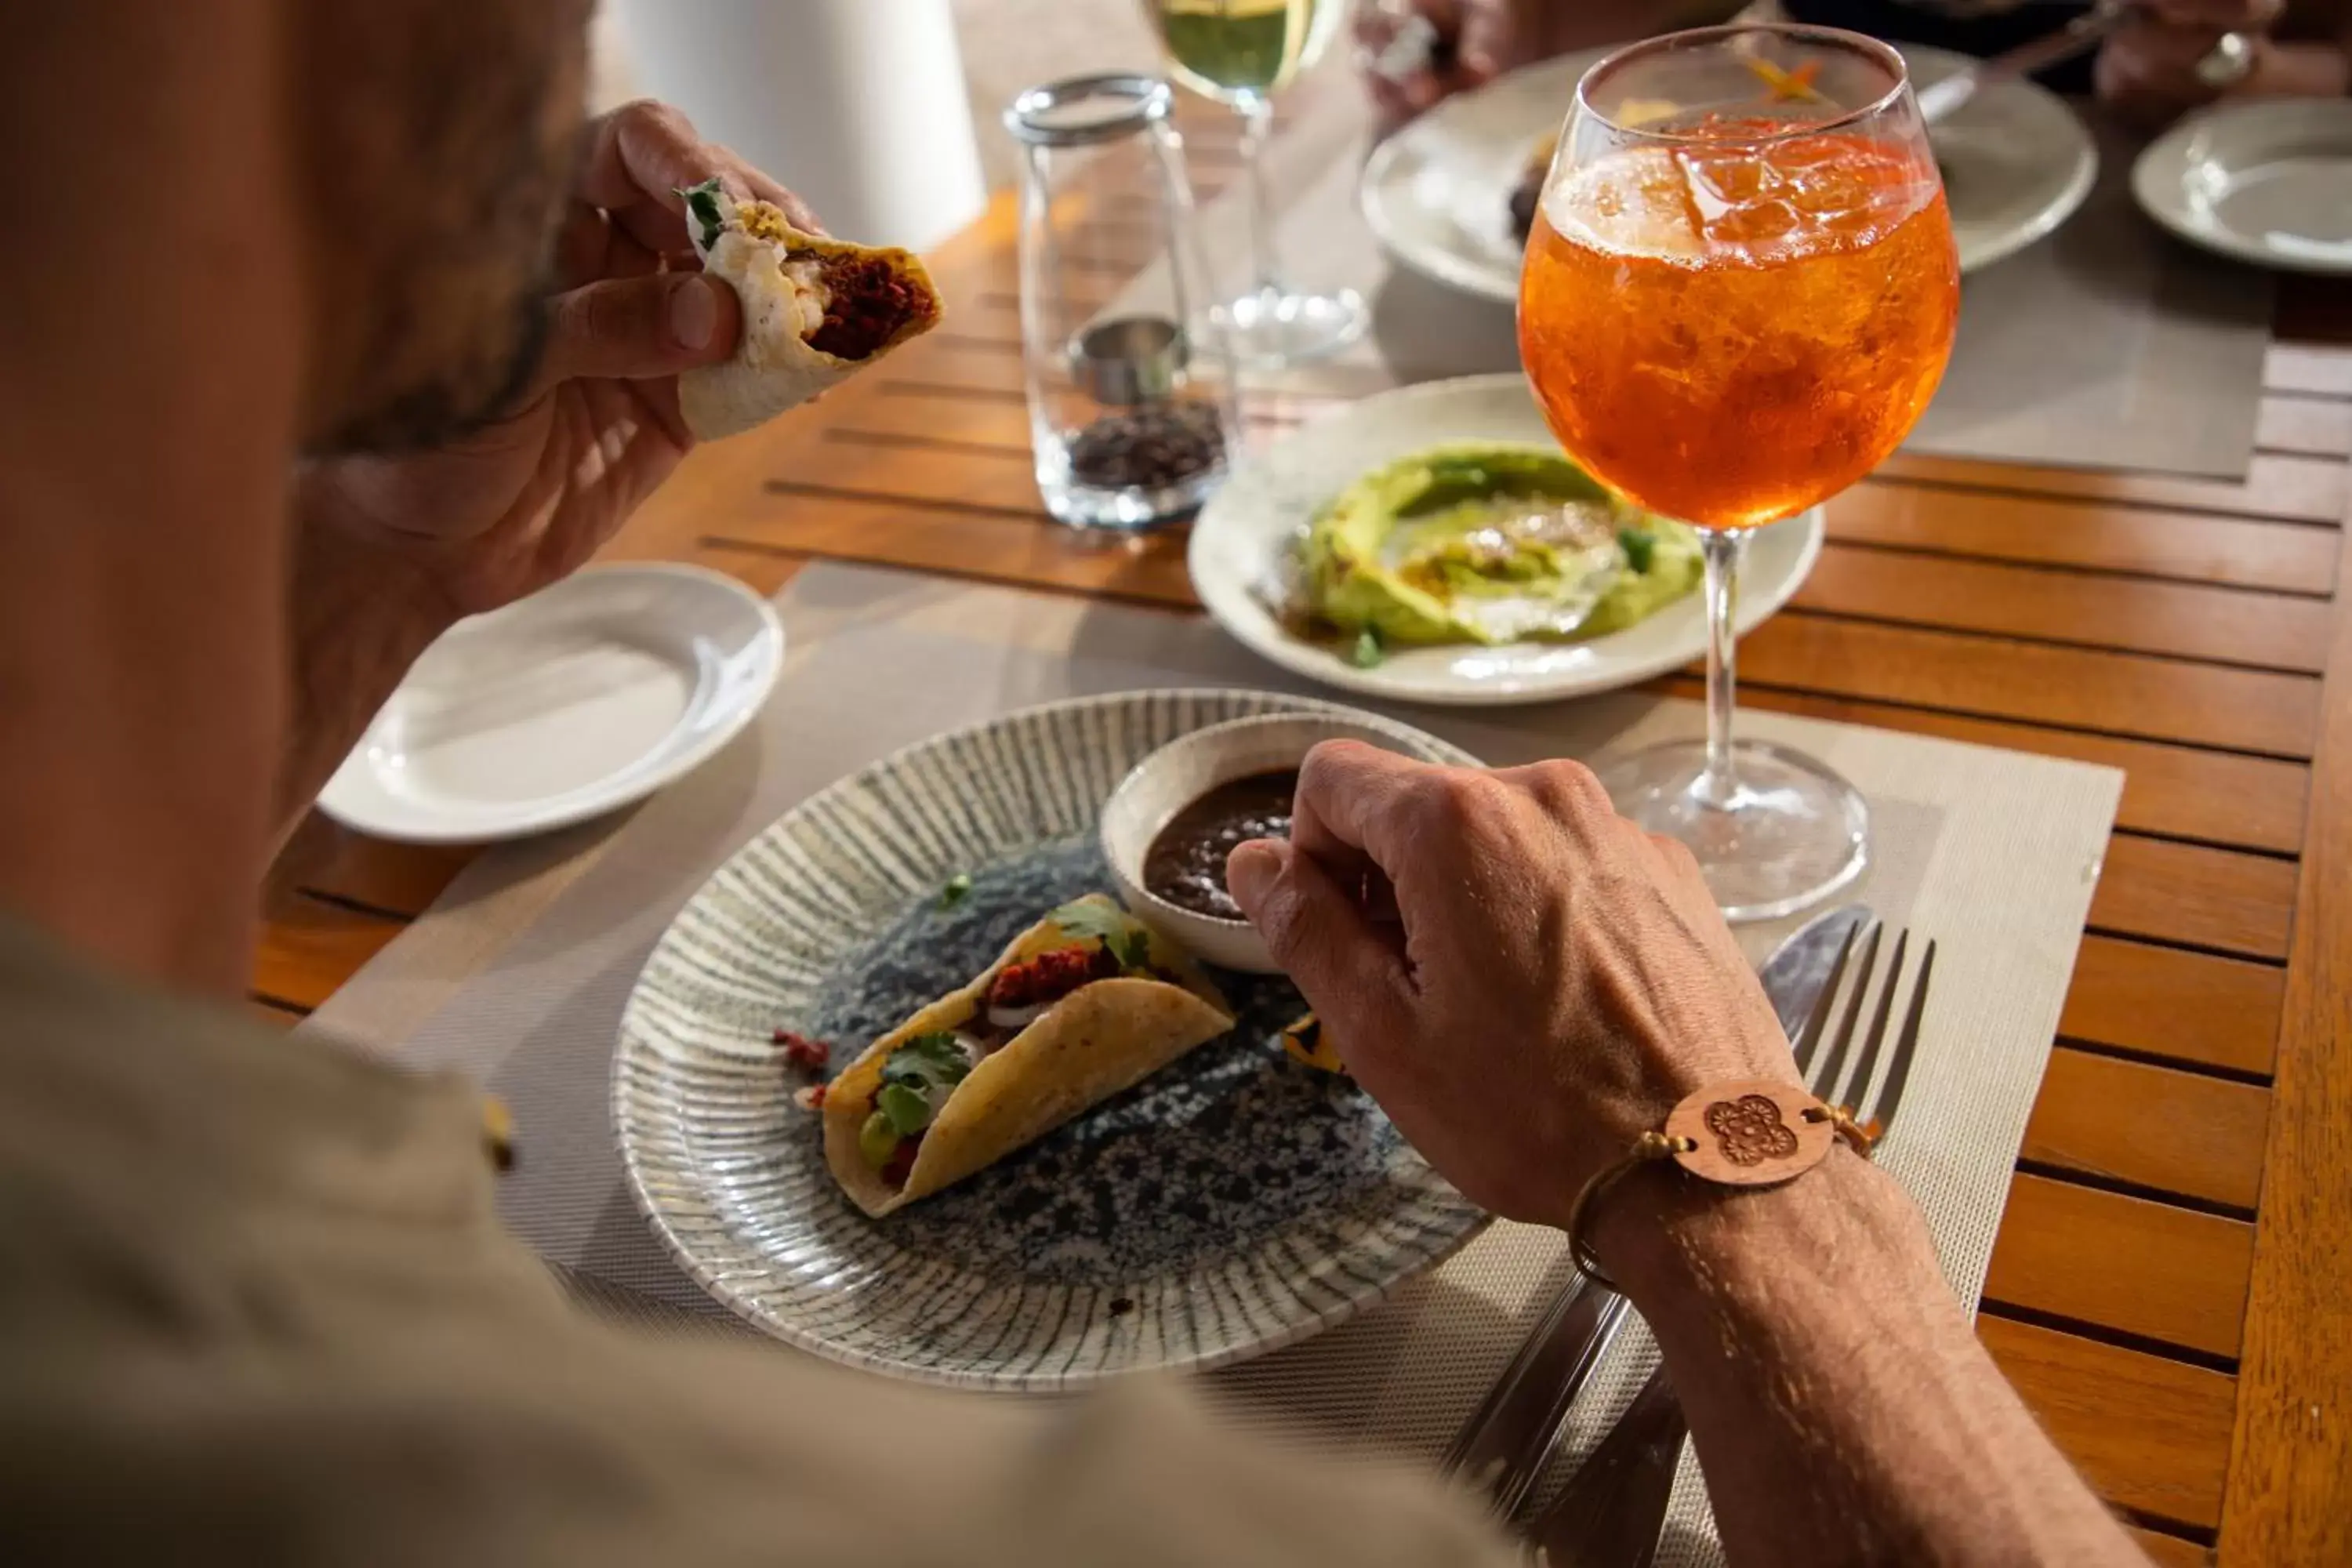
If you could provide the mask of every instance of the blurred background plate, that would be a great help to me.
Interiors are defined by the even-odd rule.
[[[1221,1365],[1277,1348],[1351,1316],[1474,1236],[1486,1217],[1429,1169],[1360,1088],[1286,1058],[1278,1035],[1304,1008],[1286,979],[1218,973],[1238,1027],[959,1184],[877,1222],[845,1196],[823,1159],[821,1118],[798,1107],[771,1032],[783,1026],[832,1043],[835,1066],[988,966],[1008,940],[1067,899],[1113,887],[1097,832],[1102,805],[1137,763],[1173,739],[1218,722],[1278,711],[1363,717],[1312,700],[1252,691],[1183,689],[1123,693],[1032,709],[918,743],[834,784],[787,813],[718,870],[661,937],[625,1004],[611,1099],[622,1160],[639,1205],[680,1264],[710,1293],[765,1331],[830,1359],[917,1381],[1011,1391],[1058,1391],[1134,1372]],[[1470,765],[1459,748],[1413,731],[1423,755]],[[971,889],[946,908],[940,890],[960,874]]]
[[[1367,221],[1385,249],[1402,265],[1441,282],[1499,302],[1516,303],[1523,241],[1513,228],[1507,205],[1534,145],[1560,130],[1583,71],[1610,51],[1591,49],[1537,63],[1447,100],[1376,147],[1360,177],[1359,200]],[[2032,82],[2014,80],[1990,84],[1932,132],[1945,176],[1962,272],[1993,265],[2054,230],[2083,204],[2095,179],[2098,154],[2089,131],[2063,100]],[[1968,66],[1968,57],[1920,46],[1901,46],[1917,84],[1925,85]]]
[[[1358,668],[1329,647],[1294,637],[1281,626],[1272,607],[1289,552],[1316,513],[1361,474],[1416,451],[1450,442],[1480,440],[1557,446],[1520,374],[1511,373],[1424,384],[1369,397],[1316,420],[1246,459],[1208,503],[1194,525],[1187,558],[1194,590],[1213,617],[1242,643],[1279,666],[1342,689],[1392,700],[1456,706],[1523,704],[1576,697],[1635,683],[1702,659],[1706,630],[1700,593],[1696,591],[1622,631],[1583,641],[1400,648],[1370,668]],[[1823,516],[1818,507],[1795,519],[1754,531],[1742,582],[1738,626],[1744,634],[1777,610],[1797,591],[1818,556],[1823,535]]]
[[[435,642],[411,670],[323,791],[319,806],[342,825],[385,838],[415,843],[476,843],[543,832],[629,805],[702,763],[742,728],[764,701],[782,667],[784,634],[772,607],[730,576],[683,563],[592,568],[499,611],[463,620]]]
[[[2134,193],[2144,210],[2180,237],[2221,254],[2259,265],[2327,275],[2352,276],[2352,100],[2261,100],[2215,109],[2179,123],[2145,151],[2133,168]]]

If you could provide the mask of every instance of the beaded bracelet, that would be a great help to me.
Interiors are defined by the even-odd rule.
[[[1633,1170],[1668,1159],[1694,1176],[1721,1185],[1753,1187],[1786,1183],[1819,1163],[1839,1138],[1868,1159],[1878,1130],[1859,1124],[1848,1108],[1825,1104],[1801,1088],[1777,1080],[1737,1080],[1706,1086],[1681,1100],[1667,1116],[1663,1130],[1645,1131],[1620,1160],[1594,1173],[1578,1190],[1568,1224],[1571,1259],[1580,1273],[1600,1285],[1616,1289],[1591,1250],[1587,1231],[1590,1215],[1598,1199]]]

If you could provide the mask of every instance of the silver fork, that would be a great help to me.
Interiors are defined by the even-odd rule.
[[[1654,1556],[1687,1428],[1686,1418],[1662,1365],[1646,1382],[1628,1410],[1529,1532],[1549,1568],[1647,1568]],[[1916,1058],[1937,943],[1927,941],[1903,1022],[1874,1096],[1869,1092],[1878,1074],[1903,972],[1909,932],[1898,932],[1860,1057],[1849,1066],[1848,1058],[1872,980],[1882,928],[1873,928],[1864,948],[1860,969],[1827,1058],[1814,1072],[1812,1055],[1801,1051],[1799,1060],[1814,1092],[1829,1103],[1855,1105],[1864,1125],[1876,1121],[1882,1141],[1890,1131]],[[1829,1013],[1836,987],[1834,982],[1815,1019]]]

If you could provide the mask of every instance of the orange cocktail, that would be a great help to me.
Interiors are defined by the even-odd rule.
[[[1876,40],[1832,29],[1766,23],[1694,30],[1644,40],[1609,56],[1581,79],[1541,195],[1521,278],[1518,339],[1528,381],[1562,447],[1600,479],[1642,506],[1698,525],[1704,548],[1708,705],[1705,741],[1666,742],[1614,758],[1601,775],[1620,812],[1645,828],[1685,844],[1731,920],[1778,919],[1820,900],[1859,876],[1869,857],[1869,805],[1846,779],[1799,752],[1733,739],[1739,569],[1752,531],[1790,519],[1772,539],[1784,570],[1818,538],[1818,518],[1796,521],[1892,453],[1928,405],[1949,353],[1958,309],[1957,261],[1939,176],[1900,55]]]
[[[1911,429],[1936,388],[1948,353],[1958,305],[1958,276],[1942,192],[1925,153],[1860,132],[1827,132],[1748,147],[1707,142],[1626,147],[1565,172],[1548,191],[1527,252],[1519,320],[1521,355],[1541,404],[1567,450],[1598,477],[1645,507],[1710,528],[1743,528],[1784,519],[1845,488],[1885,458]]]

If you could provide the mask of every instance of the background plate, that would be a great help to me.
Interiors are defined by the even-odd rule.
[[[1405,266],[1455,288],[1505,303],[1516,303],[1523,245],[1508,223],[1507,200],[1534,143],[1560,129],[1582,73],[1610,50],[1577,52],[1522,68],[1476,90],[1454,97],[1382,142],[1367,162],[1358,190],[1362,212],[1385,249]],[[2089,132],[2062,100],[2032,82],[2011,80],[1989,87],[1934,131],[1933,140],[1946,179],[1961,271],[1990,266],[2053,231],[2084,203],[2097,174],[2097,153]],[[1969,64],[1967,57],[1929,47],[1900,45],[1916,83],[1926,85]]]
[[[319,805],[339,823],[404,843],[476,842],[544,832],[629,805],[702,763],[743,727],[764,701],[782,665],[783,632],[772,607],[732,578],[684,563],[593,567],[499,611],[463,620],[435,642],[411,670],[323,790]]]
[[[2257,265],[2328,275],[2352,276],[2352,101],[2338,99],[2259,100],[2215,108],[2179,122],[2144,151],[2133,167],[2134,193],[2143,209],[2179,237],[2208,249]]]
[[[1303,1006],[1287,981],[1218,974],[1241,1026],[971,1180],[877,1222],[856,1210],[824,1166],[819,1118],[797,1108],[770,1035],[782,1026],[835,1043],[835,1064],[988,965],[1005,942],[1059,901],[1112,886],[1096,839],[1099,806],[1136,762],[1179,734],[1229,719],[1280,710],[1340,712],[1330,705],[1258,692],[1181,690],[1123,694],[1034,709],[914,746],[812,796],[730,859],[681,912],[650,956],[624,1012],[611,1093],[622,1158],[638,1203],[679,1262],[713,1295],[764,1331],[834,1360],[922,1381],[1008,1390],[1059,1390],[1135,1371],[1219,1365],[1276,1348],[1348,1318],[1474,1235],[1485,1217],[1431,1171],[1360,1089],[1286,1059],[1276,1036]],[[959,870],[972,875],[973,891],[950,910],[939,909],[939,889]],[[1426,737],[1431,756],[1467,763],[1466,753]]]
[[[1520,375],[1515,373],[1425,384],[1369,397],[1318,418],[1246,459],[1211,500],[1194,525],[1187,557],[1193,587],[1211,615],[1238,640],[1277,665],[1337,687],[1394,700],[1457,706],[1532,703],[1593,693],[1650,679],[1705,657],[1706,631],[1702,595],[1696,591],[1624,631],[1571,643],[1524,642],[1488,647],[1464,645],[1397,650],[1370,668],[1358,668],[1331,648],[1294,638],[1267,606],[1293,542],[1324,505],[1359,476],[1416,450],[1449,442],[1483,439],[1558,447]],[[1739,629],[1750,630],[1794,595],[1821,551],[1824,521],[1818,507],[1788,521],[1755,531],[1741,586]]]

